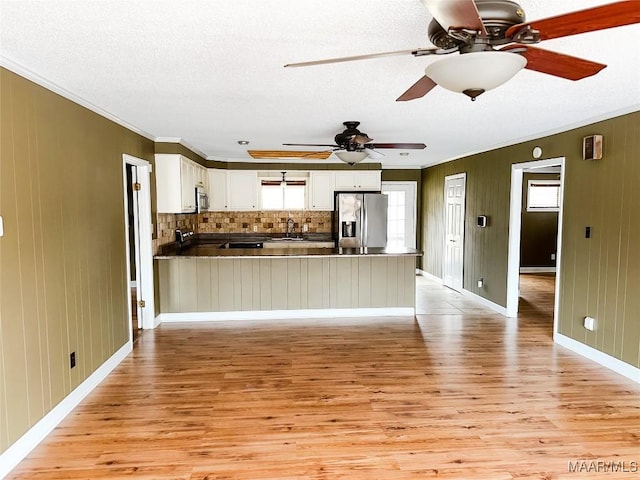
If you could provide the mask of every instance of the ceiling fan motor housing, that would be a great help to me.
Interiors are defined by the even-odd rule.
[[[342,123],[347,128],[341,133],[337,134],[334,138],[336,144],[347,151],[363,150],[365,142],[361,143],[353,139],[356,137],[360,137],[370,142],[370,140],[367,134],[359,131],[357,128],[360,122],[354,121],[347,121]]]
[[[488,34],[487,43],[491,45],[499,45],[508,43],[512,40],[505,39],[505,33],[508,28],[514,25],[522,23],[526,21],[525,13],[519,4],[510,0],[475,0],[476,5]],[[458,48],[466,43],[463,40],[450,36],[446,30],[433,18],[428,27],[428,36],[431,42],[437,47],[444,49]]]

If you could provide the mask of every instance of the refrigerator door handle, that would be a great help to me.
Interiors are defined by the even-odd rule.
[[[368,244],[368,217],[367,212],[364,205],[365,204],[363,200],[363,205],[361,209],[361,220],[360,224],[361,228],[360,236],[361,240],[361,247],[366,247]]]

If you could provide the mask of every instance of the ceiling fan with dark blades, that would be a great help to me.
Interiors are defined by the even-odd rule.
[[[342,124],[347,128],[342,132],[337,134],[334,138],[335,144],[308,144],[286,143],[282,145],[287,146],[320,147],[328,147],[343,161],[352,165],[370,156],[375,157],[382,155],[374,149],[423,149],[427,146],[423,143],[373,143],[373,139],[366,134],[358,129],[360,122],[356,121],[346,121]]]
[[[473,100],[481,94],[506,82],[523,68],[571,80],[579,80],[596,74],[607,65],[531,46],[545,40],[640,23],[640,0],[625,0],[530,22],[526,22],[525,13],[521,6],[512,0],[421,0],[433,17],[428,28],[428,36],[435,48],[422,48],[378,53],[288,64],[284,67],[299,67],[410,54],[414,56],[460,54],[434,62],[427,67],[423,76],[396,100],[407,101],[423,97],[437,85],[453,91],[463,93]]]

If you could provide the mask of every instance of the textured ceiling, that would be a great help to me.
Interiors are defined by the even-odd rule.
[[[504,85],[479,97],[476,102],[438,87],[424,98],[404,103],[394,100],[424,74],[424,67],[438,58],[403,56],[291,69],[282,68],[286,63],[431,46],[425,33],[431,16],[419,0],[306,0],[126,1],[96,0],[66,1],[0,0],[0,59],[6,67],[62,91],[150,137],[162,140],[177,139],[213,160],[252,161],[246,148],[282,150],[282,143],[332,143],[334,135],[343,130],[342,121],[359,120],[363,131],[378,142],[425,142],[428,148],[402,157],[397,150],[381,150],[383,168],[425,166],[623,113],[640,109],[640,55],[638,47],[639,24],[542,42],[541,47],[607,64],[607,68],[595,76],[575,82],[525,70]],[[520,0],[529,21],[605,3],[591,0],[548,1]],[[237,145],[239,139],[251,141],[249,147]]]

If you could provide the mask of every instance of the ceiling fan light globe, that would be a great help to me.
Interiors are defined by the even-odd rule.
[[[425,70],[425,74],[443,88],[459,93],[467,91],[487,91],[495,88],[505,83],[526,66],[527,62],[526,58],[518,54],[498,51],[484,51],[482,52],[474,52],[452,56],[430,64]]]
[[[352,165],[360,162],[368,157],[368,153],[365,151],[350,151],[343,150],[334,152],[337,157],[342,161],[348,164]]]

